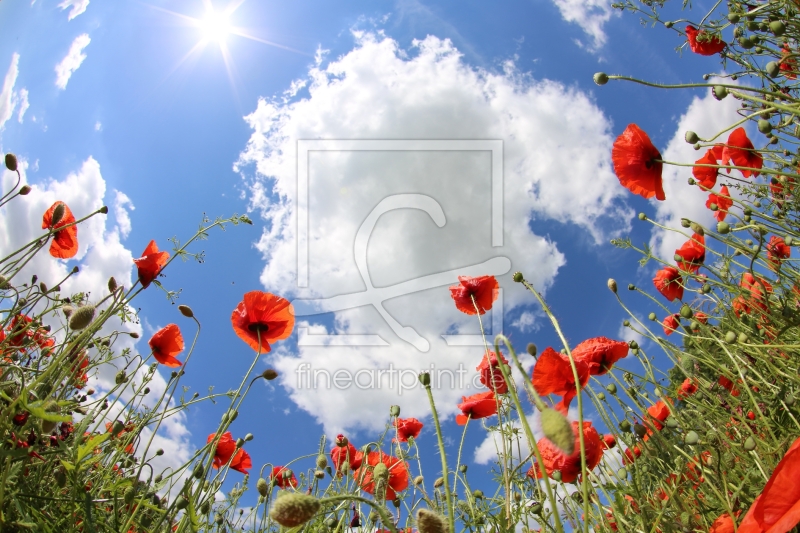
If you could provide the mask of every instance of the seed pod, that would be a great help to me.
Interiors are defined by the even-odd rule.
[[[398,417],[400,414],[400,407],[396,405],[392,405],[391,407],[390,405],[390,416],[394,417]]]
[[[416,517],[417,526],[419,533],[444,533],[448,530],[445,520],[439,514],[427,509],[422,508],[418,510]]]
[[[680,316],[686,319],[691,319],[693,316],[693,312],[691,308],[687,305],[685,304],[681,307],[680,312]]]
[[[699,435],[694,431],[688,431],[684,437],[684,442],[689,445],[694,445],[698,443],[699,441]]]
[[[533,357],[535,357],[537,353],[537,346],[533,343],[528,343],[527,347],[526,348],[527,353]]]
[[[543,511],[543,506],[538,502],[534,502],[529,506],[530,511],[534,513],[535,514],[539,514]]]
[[[7,153],[5,156],[5,164],[7,169],[13,172],[18,170],[18,164],[16,156],[12,153]]]
[[[721,234],[728,234],[730,231],[730,227],[728,223],[724,222],[719,222],[717,225],[717,232]]]
[[[316,460],[316,464],[317,468],[322,469],[324,469],[328,464],[327,456],[324,454],[319,454]]]
[[[610,393],[612,394],[616,394],[617,390],[616,384],[612,383],[610,383],[610,384],[606,386],[606,390]]]
[[[748,340],[746,333],[742,332],[740,334],[739,332],[738,339],[737,337],[738,342],[743,344],[747,342]]]
[[[608,75],[602,72],[599,72],[595,74],[594,73],[593,80],[597,85],[601,86],[606,84],[609,80]]]
[[[257,481],[256,486],[258,493],[262,496],[266,497],[269,492],[269,485],[265,478],[259,478]]]
[[[731,344],[735,343],[737,339],[737,334],[732,331],[728,331],[725,335],[725,339],[724,339],[726,343]]]
[[[772,130],[772,125],[768,120],[760,119],[757,126],[759,131],[764,134],[769,134]]]
[[[753,437],[749,436],[745,441],[743,445],[744,449],[747,451],[751,451],[755,449],[756,447],[756,443]]]
[[[189,502],[188,501],[184,496],[180,495],[176,500],[175,505],[176,509],[180,510],[185,508],[188,507]]]
[[[786,29],[786,27],[782,21],[777,20],[769,23],[769,27],[770,31],[777,37],[779,37],[783,35]]]
[[[612,278],[609,278],[607,282],[607,287],[608,285],[609,290],[616,294],[617,292],[617,285],[616,281]]]
[[[629,421],[627,420],[623,420],[619,423],[619,427],[623,432],[627,432],[631,430],[631,425]]]
[[[765,70],[768,76],[774,78],[780,75],[780,68],[779,63],[774,61],[770,61],[765,65]]]
[[[693,131],[687,131],[685,134],[685,141],[689,144],[694,144],[698,142],[699,138],[697,134]]]
[[[262,377],[266,380],[270,381],[273,380],[279,376],[278,372],[273,369],[269,368],[271,369],[267,369],[262,373]]]
[[[184,305],[179,305],[178,308],[179,312],[184,316],[188,318],[193,318],[194,316],[192,309],[188,306]]]
[[[319,510],[321,506],[319,500],[312,496],[299,493],[286,493],[275,501],[272,508],[269,513],[271,518],[284,527],[291,528],[301,525],[309,521]]]
[[[562,478],[562,474],[561,471],[557,470],[553,472],[551,476],[552,479],[558,482],[561,482]]]
[[[551,408],[545,408],[541,413],[541,425],[544,435],[563,452],[567,455],[571,455],[574,451],[575,440],[571,424],[563,414]]]
[[[725,86],[717,85],[712,88],[712,94],[715,99],[720,100],[724,99],[728,94],[728,90]]]
[[[86,328],[91,323],[94,318],[95,312],[95,307],[90,304],[82,306],[75,310],[69,320],[69,327],[73,330],[80,330]]]

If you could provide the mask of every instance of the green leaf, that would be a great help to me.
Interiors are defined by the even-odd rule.
[[[110,433],[103,433],[92,437],[82,445],[78,449],[77,463],[81,462],[84,458],[93,452],[95,448],[96,448],[104,442],[111,436]]]
[[[68,415],[61,415],[57,413],[45,411],[44,407],[36,406],[34,404],[30,404],[26,407],[28,412],[35,417],[46,421],[55,422],[72,422],[72,417]]]

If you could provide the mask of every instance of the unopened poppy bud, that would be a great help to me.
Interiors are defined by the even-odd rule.
[[[66,205],[62,202],[58,203],[53,212],[51,220],[51,226],[57,225],[63,217],[65,213]]]
[[[23,196],[28,195],[31,191],[32,189],[28,184],[24,185],[20,188],[19,195]]]
[[[66,305],[62,307],[62,312],[68,320],[74,311],[74,307],[73,307],[69,305]]]
[[[184,316],[188,318],[193,318],[194,316],[192,309],[188,306],[184,305],[179,305],[178,308],[179,312]]]
[[[266,497],[269,492],[269,485],[265,478],[259,478],[257,481],[256,486],[258,493],[262,496]]]
[[[554,481],[560,482],[562,479],[562,472],[557,470],[553,472],[551,476]]]
[[[383,463],[378,463],[373,470],[373,478],[377,480],[387,481],[389,478],[389,471],[387,466]]]
[[[426,387],[429,387],[431,382],[430,378],[430,374],[426,372],[421,372],[418,377],[419,380],[422,385]]]
[[[288,493],[275,500],[272,508],[269,513],[271,518],[284,527],[290,528],[299,526],[309,521],[319,510],[321,506],[320,502],[315,497],[299,493]]]
[[[513,281],[517,282],[518,283],[522,282],[524,279],[523,274],[520,272],[515,272],[513,275]]]
[[[423,476],[419,475],[421,476],[416,476],[413,480],[414,485],[418,486],[423,484],[424,480]]]
[[[202,515],[206,515],[210,512],[211,508],[211,504],[209,500],[204,500],[199,507],[200,512]]]
[[[528,354],[534,357],[537,355],[537,346],[533,343],[528,343],[526,350]]]
[[[7,153],[5,156],[5,164],[8,170],[13,172],[17,170],[18,164],[16,156],[12,153]]]
[[[444,481],[443,477],[438,477],[434,482],[434,488],[438,488],[443,486],[444,485]]]
[[[185,508],[188,507],[189,502],[188,501],[184,496],[181,495],[176,499],[175,504],[176,509],[180,510]]]
[[[781,21],[777,20],[769,23],[769,28],[772,33],[777,37],[779,37],[783,35],[786,29],[785,24]]]
[[[616,294],[617,292],[617,285],[616,281],[612,278],[609,278],[607,282],[607,287],[608,285],[609,290]]]
[[[631,291],[632,291],[636,290],[636,286],[633,284],[629,284],[628,286],[628,290]]]
[[[685,134],[685,141],[689,144],[694,144],[698,142],[699,138],[697,134],[693,131],[687,131]]]
[[[116,373],[115,378],[115,383],[118,385],[126,382],[127,380],[127,376],[125,370],[121,370]]]
[[[728,331],[725,336],[725,342],[729,344],[732,344],[736,342],[737,336],[733,331]]]
[[[631,349],[638,349],[639,347],[638,343],[634,340],[630,340],[628,344]]]
[[[699,441],[699,435],[694,431],[688,431],[684,437],[684,442],[689,445],[694,445],[698,443]]]
[[[638,219],[642,221],[648,220],[647,219],[647,217],[645,213],[641,212],[639,213],[638,214]]]
[[[610,383],[610,384],[606,386],[606,390],[610,393],[612,394],[616,394],[617,390],[616,384],[612,383]]]
[[[680,316],[686,319],[691,319],[693,316],[693,312],[691,308],[687,305],[685,304],[681,307],[680,312]]]
[[[740,332],[737,338],[738,342],[743,344],[747,342],[748,341],[748,337],[746,333],[742,332]]]
[[[747,451],[751,451],[755,449],[756,447],[756,443],[753,437],[752,436],[748,436],[743,445],[743,448]]]
[[[198,479],[199,479],[203,478],[205,471],[204,473],[204,468],[202,464],[201,463],[197,463],[193,471],[193,476]]]
[[[97,211],[102,214],[107,214],[108,212],[108,208],[107,206],[103,206]]]
[[[606,398],[605,393],[601,392],[598,392],[596,396],[597,396],[598,400],[603,401],[605,401]]]
[[[418,533],[444,533],[448,530],[445,520],[437,513],[423,508],[418,510],[416,517]]]
[[[398,417],[400,414],[400,407],[396,405],[392,405],[391,407],[390,405],[390,416],[394,417]]]
[[[244,439],[238,437],[235,443],[237,448],[242,448],[245,442]]]
[[[119,420],[115,420],[112,426],[111,431],[112,436],[116,436],[120,434],[125,428],[125,425]]]
[[[5,290],[9,288],[10,288],[10,284],[8,282],[7,278],[4,276],[0,275],[0,290]]]
[[[267,369],[262,373],[262,377],[266,380],[270,381],[273,380],[278,377],[278,372],[273,369],[269,368],[271,369]]]
[[[633,425],[634,433],[640,438],[644,438],[644,437],[647,433],[647,428],[644,426],[640,424],[637,423]]]
[[[238,416],[238,411],[234,409],[232,409],[227,412],[228,417],[228,421],[232,423]]]
[[[769,134],[772,130],[772,125],[768,120],[760,119],[758,122],[757,126],[759,131],[764,134]]]
[[[602,72],[598,72],[593,75],[593,80],[597,85],[601,86],[606,84],[609,80],[608,75]]]
[[[293,473],[292,469],[284,468],[281,473],[282,477],[287,480],[292,478],[293,474]]]
[[[117,290],[118,286],[118,285],[114,277],[113,276],[109,278],[107,285],[109,292],[113,293]]]
[[[86,305],[80,307],[74,311],[69,319],[69,327],[73,330],[80,330],[86,328],[91,323],[94,318],[95,312],[95,307],[92,305]]]
[[[574,436],[571,424],[564,415],[554,409],[546,408],[541,413],[541,425],[544,435],[547,438],[567,455],[571,455],[574,451]]]
[[[725,86],[717,85],[712,88],[712,94],[715,99],[720,100],[724,99],[728,94],[728,90]]]
[[[463,464],[459,466],[459,471],[462,473],[466,473],[468,469],[467,465],[465,464]]]
[[[335,441],[336,446],[339,447],[345,447],[347,446],[349,442],[347,438],[343,435],[339,434],[341,435],[338,435]]]
[[[325,469],[328,465],[327,455],[323,454],[319,454],[317,457],[316,462],[317,468],[321,469]]]
[[[254,435],[251,433],[247,433],[244,438],[245,442],[249,442],[253,440],[254,439]]]
[[[619,427],[623,432],[627,432],[631,430],[631,425],[629,421],[627,420],[623,420],[619,423]]]
[[[155,452],[157,456],[162,456],[164,454],[164,450],[163,449],[159,449]]]
[[[123,498],[124,502],[128,505],[132,504],[135,498],[136,494],[135,488],[131,486],[127,488],[123,494]]]
[[[66,473],[62,470],[60,469],[55,472],[54,476],[58,487],[63,488],[66,484],[67,480]]]
[[[717,232],[721,234],[728,234],[730,231],[730,227],[728,223],[724,222],[719,222],[717,225]]]

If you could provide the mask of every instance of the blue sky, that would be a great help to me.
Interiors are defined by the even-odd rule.
[[[686,129],[709,134],[729,123],[735,109],[731,101],[715,102],[703,91],[659,91],[625,83],[595,86],[591,76],[599,70],[670,83],[696,82],[719,67],[717,60],[674,51],[684,40],[677,32],[643,26],[634,15],[617,16],[603,1],[537,0],[504,2],[266,2],[258,1],[212,2],[217,14],[229,9],[232,31],[216,41],[202,30],[211,4],[200,0],[161,1],[5,0],[0,6],[0,147],[21,157],[26,181],[36,186],[26,205],[4,211],[0,250],[37,231],[37,218],[56,199],[64,199],[77,214],[107,203],[112,212],[85,232],[77,262],[35,265],[42,280],[81,263],[86,273],[74,287],[99,292],[109,274],[130,283],[132,262],[152,238],[169,250],[168,237],[189,238],[202,217],[248,213],[256,224],[215,233],[194,250],[205,250],[205,263],[172,264],[163,280],[200,318],[204,329],[184,383],[202,393],[212,384],[218,392],[237,386],[253,355],[230,328],[230,313],[248,290],[268,290],[291,297],[324,297],[363,290],[350,246],[359,224],[383,195],[405,193],[427,193],[443,204],[449,220],[441,235],[424,215],[386,214],[371,239],[367,262],[376,287],[486,260],[497,252],[488,244],[490,193],[486,180],[491,161],[486,154],[319,152],[309,158],[310,286],[296,287],[296,148],[298,139],[492,139],[504,142],[505,257],[543,288],[573,344],[595,335],[631,339],[619,326],[625,316],[606,288],[606,278],[616,277],[622,289],[629,283],[651,288],[652,267],[638,269],[634,254],[613,249],[608,238],[629,233],[637,243],[650,241],[667,261],[683,239],[655,235],[634,217],[639,210],[673,224],[681,215],[708,223],[703,194],[685,195],[686,171],[664,171],[668,201],[656,206],[627,193],[616,181],[610,166],[610,144],[631,121],[640,125],[668,159],[690,161],[700,156],[681,140]],[[446,286],[386,302],[388,313],[437,341],[425,354],[399,340],[372,307],[298,319],[313,333],[381,334],[391,348],[298,347],[296,334],[257,366],[281,369],[282,379],[254,389],[233,429],[236,437],[252,431],[256,438],[248,447],[257,468],[267,461],[281,464],[301,453],[314,453],[319,434],[347,430],[357,444],[377,437],[392,403],[427,423],[420,445],[436,469],[430,420],[421,395],[397,396],[397,391],[311,391],[299,389],[291,372],[303,361],[328,369],[384,368],[386,364],[475,368],[482,348],[444,347],[441,333],[477,333],[477,323],[453,310]],[[503,328],[521,351],[531,341],[543,348],[558,340],[509,273],[500,277],[506,308]],[[223,406],[209,404],[176,421],[163,438],[177,461],[214,430]],[[153,286],[135,302],[141,310],[143,339],[171,321],[190,327]],[[465,454],[467,462],[488,459],[482,431],[472,427]],[[457,397],[477,391],[441,391],[440,408],[452,422]],[[631,303],[643,317],[651,310],[642,299]],[[444,427],[456,441],[461,435],[450,421]]]

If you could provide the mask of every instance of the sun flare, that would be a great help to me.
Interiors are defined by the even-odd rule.
[[[207,40],[220,42],[225,40],[231,29],[227,14],[222,12],[216,12],[212,10],[208,12],[204,18],[199,21],[199,25],[205,39]]]

